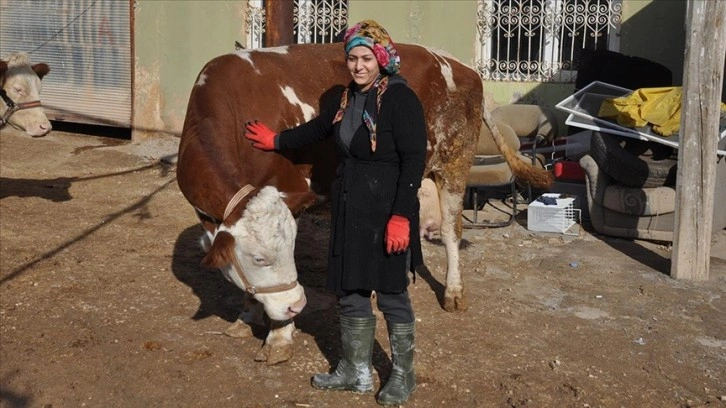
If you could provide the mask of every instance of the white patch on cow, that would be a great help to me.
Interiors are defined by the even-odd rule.
[[[448,58],[456,60],[455,58],[439,50],[435,50],[431,48],[423,47],[440,63],[440,72],[446,83],[449,91],[456,91],[456,84],[453,78],[453,71],[451,66],[447,59]]]
[[[445,285],[447,294],[454,293],[462,293],[463,289],[463,284],[459,267],[459,259],[460,255],[458,250],[459,242],[455,229],[457,221],[456,217],[460,216],[459,209],[462,208],[463,198],[460,194],[453,194],[445,188],[438,190],[440,199],[442,220],[441,225],[441,239],[446,249],[447,257],[447,266],[446,281]]]
[[[276,188],[268,186],[260,190],[258,194],[249,201],[241,219],[230,227],[220,226],[217,231],[227,231],[236,238],[235,254],[247,278],[252,285],[259,288],[275,286],[297,281],[297,272],[294,260],[294,249],[297,230],[297,226],[292,214],[282,199],[282,195]],[[302,310],[306,302],[303,287],[297,284],[294,288],[280,292],[261,294],[255,294],[255,298],[263,304],[267,315],[274,320],[286,320],[291,318]],[[222,269],[225,276],[243,290],[245,286],[235,268],[230,265]]]
[[[440,201],[435,182],[429,178],[424,178],[419,189],[418,194],[420,205],[420,238],[426,236],[429,240],[433,239],[435,233],[439,233],[442,219]]]
[[[283,347],[286,345],[293,343],[293,337],[295,330],[295,325],[293,321],[283,326],[270,331],[267,336],[265,340],[265,345],[273,347]]]
[[[200,74],[198,80],[195,84],[195,86],[201,86],[205,85],[207,77],[209,77],[203,72],[201,73]]]
[[[289,47],[287,46],[279,46],[277,47],[272,47],[260,48],[254,49],[254,52],[265,53],[287,54],[288,54],[288,51]]]
[[[252,56],[252,54],[257,53],[267,53],[288,54],[288,46],[279,46],[281,47],[276,47],[260,48],[248,50],[249,49],[239,50],[235,51],[233,54],[239,57],[248,62],[252,65],[258,75],[262,73],[255,67]]]
[[[200,239],[200,243],[205,253],[209,251],[212,245],[213,240],[215,235],[213,234],[209,231],[205,230],[205,232]]]
[[[453,71],[451,66],[449,62],[444,58],[437,55],[436,57],[440,64],[440,70],[441,74],[445,81],[447,85],[447,89],[452,92],[456,90],[456,85],[453,78]]]
[[[456,85],[453,79],[453,72],[450,64],[444,59],[442,59],[441,69],[441,73],[445,80],[447,84],[449,91],[456,91]]]
[[[299,106],[302,111],[304,117],[304,121],[306,122],[314,118],[316,111],[314,107],[301,101],[294,91],[294,89],[288,86],[280,87],[284,97],[293,105]]]
[[[451,123],[446,121],[447,118],[441,115],[436,117],[432,126],[433,131],[436,142],[436,146],[442,146],[446,144],[450,129]]]
[[[234,52],[235,55],[248,62],[254,69],[257,74],[261,74],[259,70],[255,67],[251,57],[252,50],[239,50]]]

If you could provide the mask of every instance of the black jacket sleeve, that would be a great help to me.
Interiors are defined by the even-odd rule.
[[[330,103],[324,107],[319,115],[307,122],[293,128],[282,131],[275,139],[275,149],[278,150],[298,148],[315,142],[323,140],[332,135],[333,126],[332,122],[337,112],[337,104]]]
[[[418,216],[419,207],[417,194],[420,187],[425,167],[427,139],[426,127],[423,108],[416,94],[407,86],[394,86],[386,92],[396,93],[396,101],[392,117],[392,123],[393,137],[400,160],[400,173],[393,213],[405,216],[410,219]]]

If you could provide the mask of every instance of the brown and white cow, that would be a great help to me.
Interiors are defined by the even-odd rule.
[[[45,114],[40,102],[41,80],[50,70],[47,64],[41,63],[31,65],[29,57],[26,53],[14,53],[9,56],[7,60],[0,60],[0,127],[8,124],[26,132],[29,136],[38,137],[44,136],[53,128]]]
[[[305,122],[316,116],[323,102],[350,82],[341,44],[312,44],[239,51],[213,59],[202,69],[192,90],[180,144],[177,173],[180,189],[196,210],[205,228],[209,242],[204,264],[224,268],[226,275],[235,281],[234,262],[247,260],[243,269],[251,281],[264,276],[268,285],[281,285],[289,282],[296,273],[292,256],[295,235],[279,226],[291,223],[292,217],[312,202],[311,190],[325,194],[328,184],[316,180],[316,176],[331,176],[335,167],[328,155],[321,164],[319,158],[331,150],[324,143],[309,150],[318,154],[265,152],[254,148],[243,135],[246,121],[259,119],[274,129],[285,129]],[[428,151],[425,175],[434,180],[441,209],[441,237],[447,251],[447,268],[443,306],[448,311],[467,309],[459,267],[459,243],[461,236],[461,217],[466,179],[473,157],[483,117],[489,123],[490,115],[483,115],[483,84],[475,71],[452,58],[422,46],[398,44],[402,65],[401,73],[423,103],[428,133]],[[291,357],[292,329],[288,325],[271,331],[262,350],[269,364]],[[272,186],[287,196],[286,203],[291,210],[285,214],[262,212],[254,194],[264,186]],[[255,298],[263,303],[267,312],[288,310],[297,297],[279,295],[280,299],[255,294]],[[268,228],[269,242],[250,235],[247,230]],[[235,206],[233,199],[247,184],[255,189]],[[267,199],[279,206],[283,198]],[[245,284],[238,279],[234,282],[244,289]],[[315,171],[321,165],[329,167],[324,171]],[[280,254],[270,259],[261,254]]]

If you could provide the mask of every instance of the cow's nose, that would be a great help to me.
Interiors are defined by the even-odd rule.
[[[45,136],[49,133],[53,126],[49,123],[46,124],[40,124],[33,128],[28,128],[27,132],[30,136],[35,137],[41,137]]]
[[[293,317],[299,314],[302,310],[302,308],[296,308],[291,306],[291,307],[288,308],[288,315],[291,317]]]
[[[288,308],[288,313],[292,316],[294,316],[300,313],[304,308],[306,304],[306,299],[304,295],[299,299],[299,300],[290,306]]]

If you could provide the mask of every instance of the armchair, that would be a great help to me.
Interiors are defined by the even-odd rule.
[[[480,132],[475,158],[467,180],[466,204],[473,210],[471,218],[464,216],[464,228],[502,227],[512,224],[517,211],[518,192],[514,173],[497,146],[489,128],[484,124]],[[550,141],[557,135],[557,124],[550,110],[536,105],[506,105],[497,107],[492,111],[492,115],[507,145],[517,152],[517,158],[530,165],[544,168],[544,159],[536,154],[537,141]],[[493,193],[502,191],[511,196],[511,212],[495,207],[509,216],[505,221],[479,221],[479,213],[493,197]],[[522,145],[522,140],[532,140],[531,150],[525,154],[519,151]]]
[[[584,155],[579,162],[586,175],[587,203],[593,229],[599,233],[618,237],[662,241],[672,241],[675,221],[675,188],[670,186],[650,187],[630,187],[617,182],[600,168],[590,155]],[[726,190],[722,186],[726,185],[726,158],[721,157],[717,165],[716,186],[714,201],[713,230],[717,231],[726,228],[726,208],[723,204],[726,199]]]

